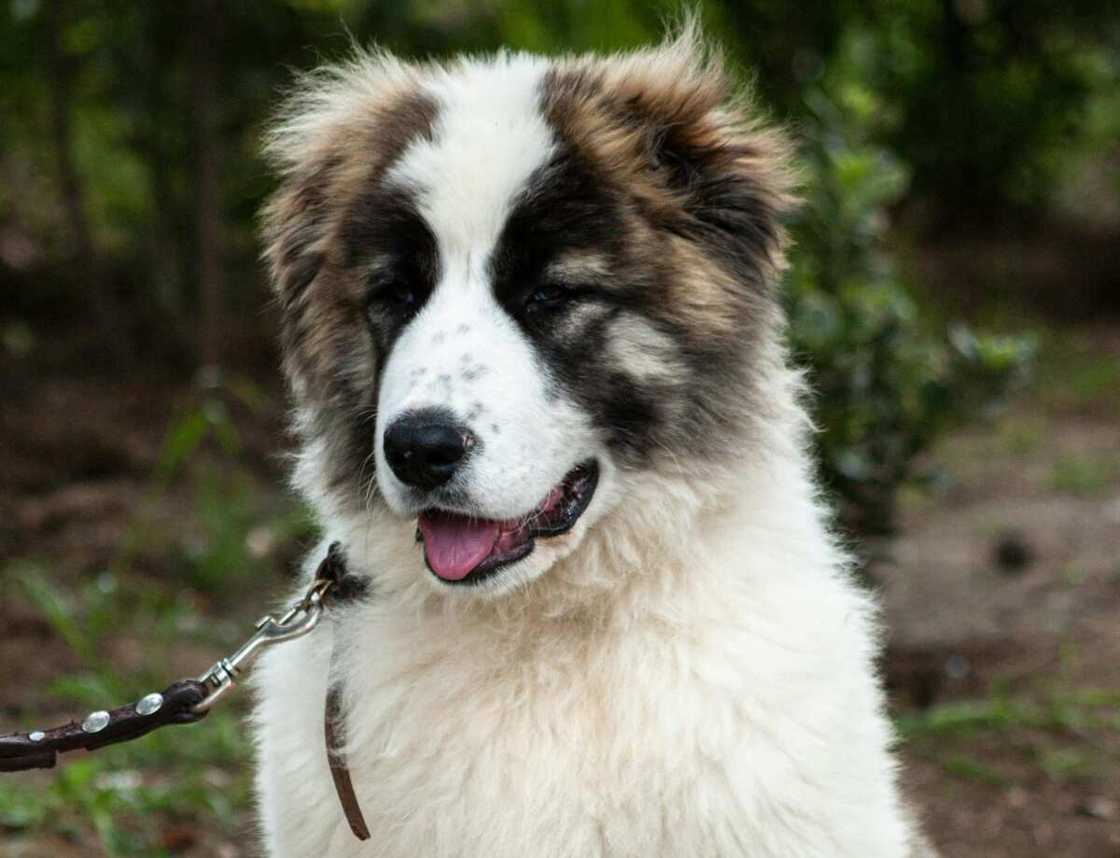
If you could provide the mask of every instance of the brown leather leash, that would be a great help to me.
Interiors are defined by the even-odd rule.
[[[278,620],[268,614],[257,622],[255,633],[232,654],[219,660],[199,678],[174,682],[162,692],[154,692],[116,709],[92,711],[81,721],[72,721],[58,727],[0,735],[0,772],[5,772],[55,767],[58,754],[78,749],[90,751],[113,744],[133,740],[159,728],[174,724],[191,724],[203,719],[215,702],[232,687],[241,671],[261,648],[302,636],[313,630],[321,620],[327,601],[336,605],[365,595],[368,582],[347,573],[340,543],[333,543],[318,567],[308,591]],[[341,716],[339,688],[333,686],[328,691],[324,713],[326,750],[332,778],[346,819],[355,836],[364,841],[370,837],[341,747]]]

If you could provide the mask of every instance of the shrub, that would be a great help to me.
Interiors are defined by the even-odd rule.
[[[870,92],[848,85],[834,98],[818,87],[808,90],[802,140],[806,203],[793,231],[796,239],[788,287],[791,340],[796,353],[807,366],[815,391],[814,413],[818,426],[817,445],[823,480],[839,499],[841,525],[858,536],[886,536],[895,530],[897,489],[918,476],[918,456],[949,428],[998,403],[1027,370],[1033,350],[1032,339],[980,335],[961,323],[941,332],[925,326],[913,293],[900,277],[884,239],[889,220],[888,209],[907,190],[907,167],[888,151],[867,142],[859,132],[861,120],[876,111]]]

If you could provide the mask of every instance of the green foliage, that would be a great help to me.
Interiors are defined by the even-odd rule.
[[[12,832],[51,831],[84,839],[85,828],[92,827],[105,855],[146,857],[170,854],[164,845],[163,830],[170,819],[204,819],[206,830],[233,831],[239,811],[248,806],[250,794],[250,763],[248,746],[241,731],[241,713],[227,708],[210,714],[202,726],[171,729],[151,734],[136,742],[106,749],[93,756],[67,761],[43,789],[31,789],[11,778],[0,781],[0,827]]]
[[[961,754],[954,754],[944,761],[943,768],[950,774],[963,779],[975,781],[994,786],[1007,786],[1011,779],[1004,775],[994,768],[972,757]]]
[[[908,741],[945,736],[971,736],[1003,733],[1022,728],[1064,733],[1091,730],[1115,731],[1120,725],[1120,696],[1114,691],[1072,691],[1063,688],[1050,690],[1041,700],[1022,699],[999,693],[984,699],[955,701],[941,704],[924,711],[905,714],[896,719],[896,727],[903,738]]]
[[[237,464],[243,445],[232,411],[236,408],[254,411],[262,405],[262,394],[248,381],[235,379],[223,386],[209,386],[171,421],[155,474],[153,490],[165,491],[178,479],[187,479],[193,503],[191,531],[172,550],[170,562],[197,590],[214,594],[230,587],[230,575],[249,581],[260,571],[269,546],[297,541],[313,534],[314,526],[308,510],[286,497],[273,495],[269,487],[260,490],[249,471]],[[141,520],[132,531],[138,538],[149,530]]]
[[[204,727],[154,733],[137,742],[106,749],[91,757],[67,758],[48,783],[32,790],[15,778],[0,780],[0,825],[13,832],[51,831],[85,840],[88,827],[93,829],[106,855],[143,856],[162,854],[162,828],[169,819],[201,815],[223,829],[231,829],[236,808],[244,807],[248,797],[248,756],[237,709],[224,709],[209,716]],[[45,570],[26,567],[14,570],[8,581],[19,582],[24,596],[74,652],[82,666],[79,671],[57,677],[46,691],[50,699],[81,712],[128,700],[168,683],[166,654],[189,640],[188,628],[200,626],[197,615],[180,590],[170,590],[151,580],[134,579],[121,588],[113,572],[105,572],[83,585],[63,590],[51,581]],[[143,643],[146,655],[136,669],[122,676],[119,663],[108,656],[124,629]]]
[[[891,206],[906,192],[908,171],[890,152],[867,141],[860,124],[876,112],[875,94],[846,80],[835,98],[817,86],[807,91],[808,118],[803,127],[803,161],[807,167],[805,208],[795,228],[796,242],[789,284],[791,336],[796,353],[808,364],[816,396],[814,412],[819,425],[818,447],[826,484],[839,495],[845,527],[866,536],[892,533],[897,489],[913,476],[917,458],[948,428],[996,402],[1024,374],[1035,348],[1031,339],[979,335],[961,324],[944,334],[923,328],[919,307],[883,244]]]
[[[1067,455],[1060,458],[1055,462],[1052,477],[1052,485],[1055,490],[1064,493],[1086,497],[1100,496],[1109,490],[1120,473],[1120,454],[1108,457],[1073,455]]]
[[[1091,410],[1120,419],[1120,358],[1104,353],[1082,338],[1056,333],[1046,338],[1042,345],[1039,376],[1039,388],[1045,395],[1047,408],[1055,414]]]
[[[1024,212],[1046,205],[1053,196],[1056,178],[1087,132],[1090,105],[1098,103],[1098,94],[1113,93],[1120,80],[1117,46],[1120,42],[1120,8],[1116,4],[1084,0],[1060,5],[1039,0],[920,0],[904,3],[886,1],[868,4],[864,18],[847,30],[846,47],[854,48],[842,61],[857,57],[860,73],[893,108],[883,116],[880,139],[905,156],[914,169],[915,193],[936,205],[943,224],[989,215],[1012,206]]]
[[[50,637],[70,649],[79,667],[52,680],[42,696],[52,704],[49,716],[19,710],[17,721],[30,724],[60,721],[59,708],[72,714],[121,703],[168,684],[179,651],[189,652],[192,672],[201,673],[220,652],[228,652],[251,632],[253,615],[261,610],[260,591],[275,592],[292,546],[313,535],[308,514],[269,486],[262,489],[243,461],[243,423],[237,415],[263,406],[261,393],[242,381],[224,386],[209,385],[171,421],[145,502],[139,505],[119,553],[106,567],[78,581],[58,581],[59,571],[32,561],[13,562],[0,577],[0,601],[23,600],[50,628]],[[115,856],[172,855],[167,838],[178,820],[204,820],[202,841],[219,831],[227,838],[241,825],[250,801],[251,760],[243,726],[246,696],[234,695],[198,726],[159,730],[135,742],[109,747],[87,757],[67,755],[49,780],[32,788],[17,778],[0,779],[0,825],[14,840],[48,831],[86,843],[94,836],[104,854]],[[174,523],[156,517],[179,497],[187,502],[187,510]],[[123,672],[120,652],[130,653]]]

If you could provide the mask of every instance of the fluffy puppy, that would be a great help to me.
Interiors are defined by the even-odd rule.
[[[793,204],[784,138],[764,126],[693,30],[668,43],[624,55],[551,58],[511,53],[416,65],[373,51],[304,78],[271,132],[268,148],[283,182],[264,214],[268,260],[283,314],[282,340],[300,447],[294,479],[320,516],[327,541],[342,541],[351,571],[370,580],[367,597],[337,608],[314,634],[269,652],[260,668],[255,720],[261,826],[270,856],[559,858],[563,856],[706,856],[894,858],[917,854],[917,837],[899,800],[876,659],[875,607],[853,582],[812,479],[801,374],[789,365],[777,287],[783,267],[783,216]],[[334,793],[323,742],[324,701],[331,686],[341,695],[347,760],[373,838],[363,844],[350,833]]]

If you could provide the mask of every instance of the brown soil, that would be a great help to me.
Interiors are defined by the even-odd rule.
[[[899,712],[958,701],[1004,699],[1056,709],[1056,723],[1043,726],[1006,723],[967,735],[939,734],[914,738],[904,750],[908,791],[923,813],[929,833],[946,856],[1106,858],[1120,857],[1120,407],[1120,387],[1073,402],[1062,388],[1031,394],[999,422],[948,438],[935,454],[953,473],[952,486],[936,496],[915,498],[908,504],[892,562],[878,571],[889,629],[888,677]],[[1086,334],[1104,358],[1120,359],[1120,344],[1113,330]],[[1063,707],[1091,714],[1106,727],[1063,717]],[[1102,703],[1099,707],[1075,708],[1085,698]]]

